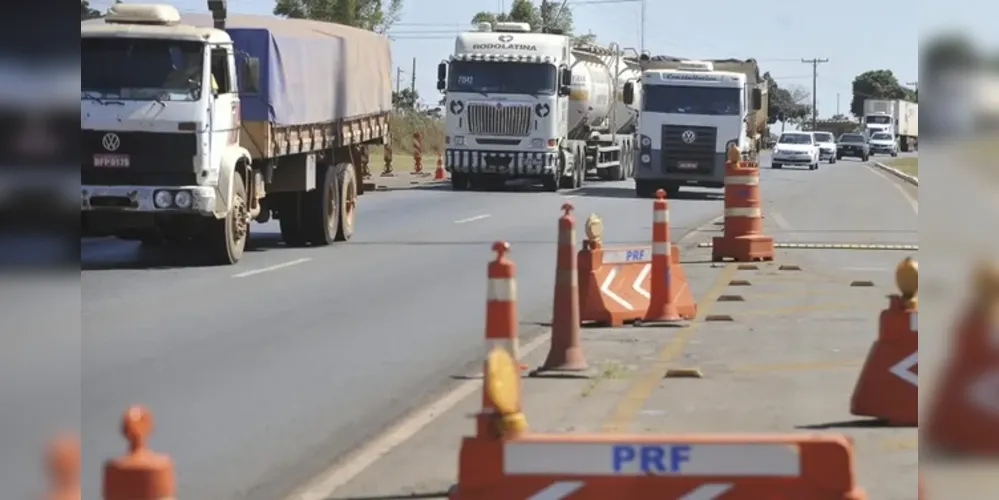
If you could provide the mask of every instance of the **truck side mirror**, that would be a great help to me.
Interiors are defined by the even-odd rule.
[[[247,94],[254,94],[259,93],[261,89],[260,60],[256,57],[245,56],[240,59],[242,75],[240,93]]]
[[[623,90],[623,100],[624,104],[629,105],[633,104],[634,98],[634,83],[630,81],[625,83]]]
[[[571,84],[572,76],[571,69],[564,67],[559,70],[559,84],[558,95],[562,96],[566,96],[570,95],[571,91]]]
[[[442,62],[438,64],[437,73],[437,90],[444,91],[446,87],[447,73],[447,62]]]
[[[752,108],[755,112],[762,108],[762,91],[758,88],[753,88],[751,94],[752,104]]]

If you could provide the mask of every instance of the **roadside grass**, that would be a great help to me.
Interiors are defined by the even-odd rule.
[[[918,177],[918,157],[906,157],[904,158],[898,158],[885,162],[888,165],[914,177]]]
[[[423,172],[432,172],[436,165],[436,148],[442,148],[444,141],[444,130],[442,121],[417,113],[398,112],[393,114],[390,120],[390,131],[392,135],[393,165],[393,172],[404,173],[412,172],[415,166],[412,154],[413,150],[413,134],[418,131],[423,132]],[[373,175],[377,175],[384,170],[384,156],[382,147],[370,147],[369,152],[369,167]]]

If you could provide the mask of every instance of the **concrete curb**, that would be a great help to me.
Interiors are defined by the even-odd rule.
[[[910,184],[914,185],[918,187],[918,177],[912,176],[905,173],[897,169],[880,162],[872,161],[873,165],[882,170],[901,179]]]

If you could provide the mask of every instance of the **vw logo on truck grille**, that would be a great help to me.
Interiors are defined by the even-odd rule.
[[[112,152],[116,151],[120,146],[120,138],[117,134],[113,133],[108,133],[103,136],[102,141],[102,145],[107,151]]]
[[[687,130],[682,133],[681,138],[685,144],[692,144],[696,139],[696,133],[692,130]]]

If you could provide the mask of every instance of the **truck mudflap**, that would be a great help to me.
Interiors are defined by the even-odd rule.
[[[534,152],[506,152],[479,150],[455,149],[445,149],[445,168],[449,173],[470,174],[499,174],[513,177],[528,176],[549,176],[553,174],[558,164],[558,151]]]

